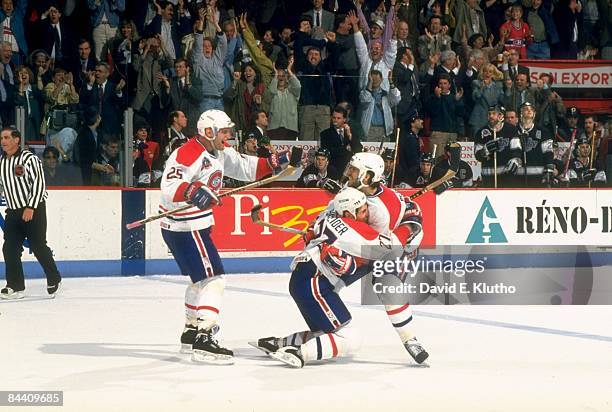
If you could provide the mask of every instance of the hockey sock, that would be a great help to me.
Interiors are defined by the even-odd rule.
[[[385,310],[389,319],[399,336],[402,342],[405,342],[415,336],[414,335],[411,324],[413,317],[412,311],[404,295],[400,294],[379,293],[377,295],[382,303],[384,304]],[[402,284],[402,281],[397,277],[392,275],[384,276],[380,279],[383,285],[394,286],[397,291]]]
[[[319,336],[323,334],[323,332],[302,331],[300,332],[294,333],[283,338],[278,338],[276,343],[278,347],[291,346],[298,346],[302,345],[313,338]]]
[[[353,328],[344,327],[332,333],[325,333],[310,340],[300,346],[301,353],[305,362],[329,359],[339,357],[344,357],[357,351],[361,342],[361,338]]]
[[[225,286],[225,278],[222,276],[214,276],[188,286],[185,295],[185,302],[186,318],[188,323],[197,325],[198,329],[208,330],[217,324]]]

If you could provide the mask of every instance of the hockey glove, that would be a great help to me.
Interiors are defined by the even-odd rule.
[[[454,179],[449,179],[438,186],[434,188],[434,194],[439,195],[448,189],[453,188],[454,186]]]
[[[506,165],[504,172],[505,174],[509,174],[516,175],[520,166],[521,166],[521,162],[519,158],[511,158]]]
[[[582,177],[583,181],[587,182],[588,181],[593,181],[595,178],[597,171],[596,169],[589,169],[585,171],[584,171],[582,175]]]
[[[339,183],[332,179],[328,178],[327,178],[321,181],[321,187],[326,190],[333,194],[337,194],[341,189],[342,188]]]
[[[406,209],[400,223],[412,222],[417,223],[420,225],[422,224],[422,212],[418,204],[407,199],[409,198],[404,198],[406,205]]]
[[[219,203],[219,199],[215,193],[207,186],[201,182],[197,181],[191,183],[186,189],[184,193],[187,203],[192,204],[202,210],[204,210],[214,206]]]
[[[494,139],[496,140],[491,140],[486,143],[485,144],[485,148],[488,154],[489,153],[498,152],[500,149],[499,139]]]
[[[320,258],[322,262],[330,268],[335,273],[339,276],[342,276],[348,274],[353,274],[357,269],[357,262],[351,255],[346,252],[324,242],[321,246]]]

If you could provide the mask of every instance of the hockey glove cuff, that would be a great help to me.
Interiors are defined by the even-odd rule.
[[[184,195],[186,199],[187,203],[192,204],[202,210],[204,210],[214,206],[219,203],[219,199],[217,195],[207,186],[201,182],[197,181],[191,183],[186,189]]]

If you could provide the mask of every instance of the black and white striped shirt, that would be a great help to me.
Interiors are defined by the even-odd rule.
[[[45,185],[44,175],[41,161],[33,152],[20,150],[9,158],[3,153],[0,159],[0,185],[7,203],[7,209],[29,208],[36,209],[41,201],[46,200],[47,196]]]

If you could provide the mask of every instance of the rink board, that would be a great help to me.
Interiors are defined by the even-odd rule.
[[[453,190],[436,197],[430,192],[417,200],[423,210],[425,233],[422,255],[450,254],[458,258],[467,253],[486,253],[493,267],[558,267],[579,260],[571,247],[580,245],[589,265],[598,266],[612,265],[612,254],[607,246],[612,245],[612,190]],[[124,229],[125,224],[157,213],[159,190],[112,190],[50,190],[47,203],[48,225],[48,241],[64,276],[85,276],[176,274],[178,269],[162,239],[159,224],[155,222],[131,231]],[[262,204],[262,218],[275,223],[304,230],[332,198],[327,192],[315,189],[259,189],[239,193],[223,199],[223,205],[215,209],[215,224],[213,237],[224,259],[225,268],[228,273],[287,272],[291,259],[303,246],[300,236],[271,230],[251,223],[249,212],[254,204]],[[23,258],[28,276],[41,276],[42,272],[26,244]],[[407,195],[414,191],[401,191]],[[3,218],[0,227],[5,227]]]

